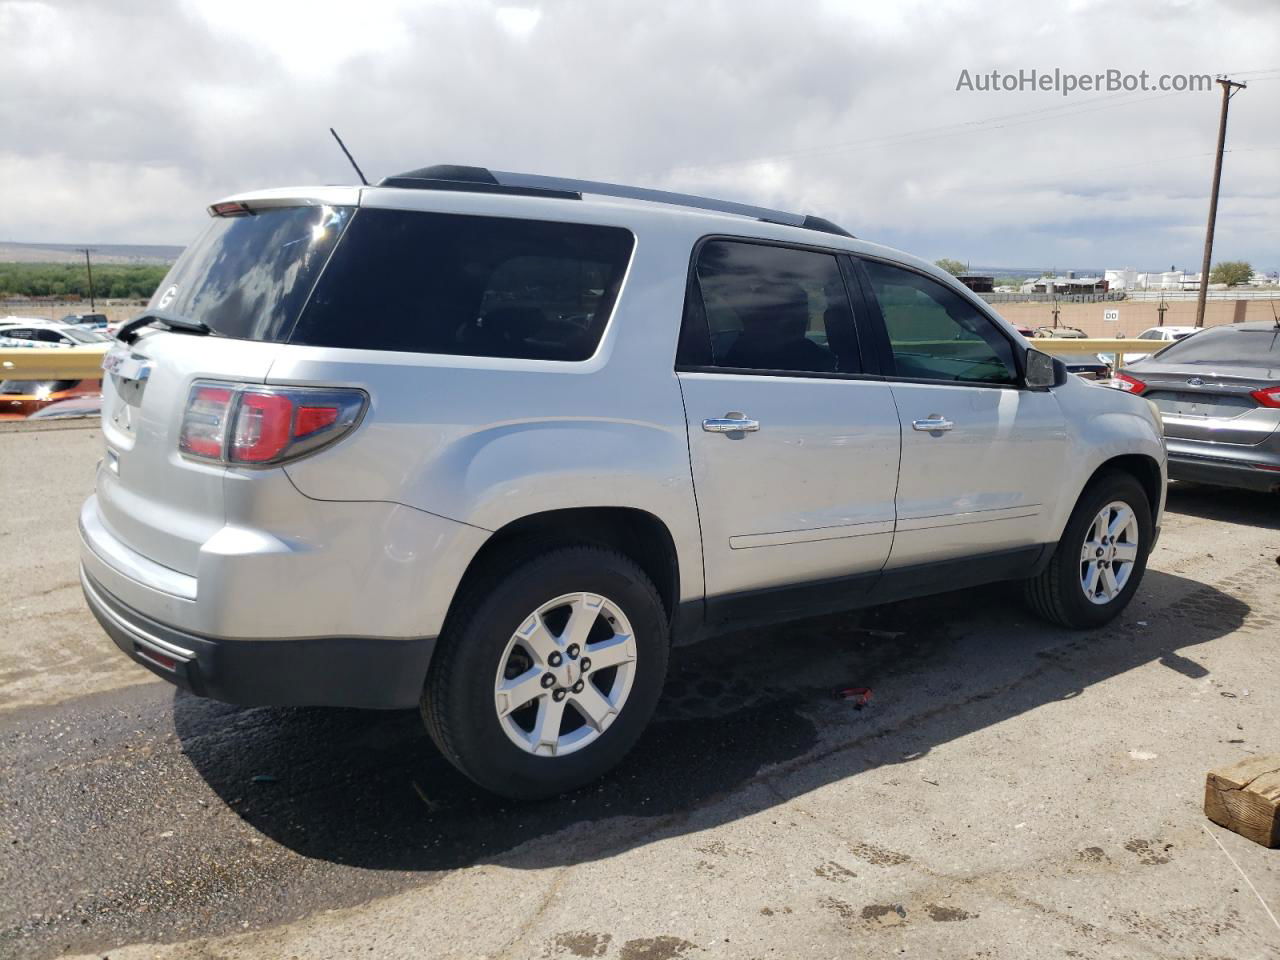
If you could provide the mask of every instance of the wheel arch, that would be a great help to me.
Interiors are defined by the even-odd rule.
[[[1122,472],[1133,476],[1141,485],[1148,498],[1153,526],[1158,524],[1161,509],[1164,479],[1159,463],[1151,456],[1139,453],[1114,456],[1100,464],[1092,473],[1082,488],[1082,492],[1094,483],[1104,474],[1110,472]]]
[[[635,561],[652,580],[664,604],[669,619],[673,616],[681,601],[679,557],[671,531],[659,517],[645,510],[629,507],[578,507],[549,510],[523,516],[507,523],[489,537],[468,564],[450,605],[450,612],[472,583],[499,564],[514,562],[546,549],[573,544],[589,544],[613,549]]]

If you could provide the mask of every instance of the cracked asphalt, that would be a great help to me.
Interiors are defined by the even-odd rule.
[[[1208,823],[1200,810],[1206,771],[1251,754],[1280,752],[1280,500],[1242,493],[1174,486],[1163,535],[1135,604],[1110,629],[1079,635],[1043,626],[1022,611],[1013,588],[998,586],[724,638],[674,652],[670,682],[654,725],[627,762],[597,786],[558,800],[520,806],[476,792],[434,752],[415,713],[235,707],[182,695],[120,657],[82,606],[75,578],[75,510],[89,488],[99,443],[92,428],[0,432],[0,545],[8,563],[0,604],[0,957],[222,958],[275,957],[592,957],[640,960],[704,957],[1280,957],[1280,932],[1258,897],[1280,914],[1280,856]],[[842,685],[873,688],[865,709],[832,696]]]

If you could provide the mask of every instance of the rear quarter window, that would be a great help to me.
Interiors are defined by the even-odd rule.
[[[321,277],[289,342],[319,346],[460,355],[556,360],[585,360],[595,352],[611,312],[635,242],[630,232],[619,227],[378,209],[358,210]]]

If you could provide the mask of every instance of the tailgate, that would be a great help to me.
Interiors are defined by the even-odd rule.
[[[96,489],[102,521],[123,544],[151,561],[194,577],[201,546],[225,523],[223,484],[224,466],[190,460],[179,454],[178,442],[182,416],[191,382],[199,378],[262,383],[281,344],[164,332],[146,333],[130,347],[117,343],[110,356],[120,359],[117,371],[103,376],[103,430],[107,450],[98,474]]]

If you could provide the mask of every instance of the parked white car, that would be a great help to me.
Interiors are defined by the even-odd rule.
[[[1133,339],[1148,341],[1161,341],[1163,346],[1181,340],[1196,333],[1201,329],[1194,326],[1161,326],[1146,329]],[[1122,363],[1128,365],[1139,362],[1153,354],[1147,353],[1125,353],[1123,357]]]
[[[1011,579],[1041,616],[1071,628],[1093,629],[1116,617],[1136,592],[1162,519],[1167,464],[1158,414],[1147,400],[1089,384],[1029,345],[979,297],[930,263],[854,237],[824,219],[657,191],[459,167],[421,169],[368,187],[294,188],[243,194],[212,206],[212,223],[175,264],[142,317],[124,326],[105,363],[104,458],[80,515],[82,583],[89,606],[122,652],[192,693],[240,703],[420,707],[431,735],[450,762],[487,789],[516,798],[552,795],[591,781],[619,761],[646,727],[663,686],[670,645],[738,628]]]
[[[0,319],[0,346],[11,347],[76,347],[110,342],[110,338],[93,330],[64,323],[37,318],[8,316]]]

